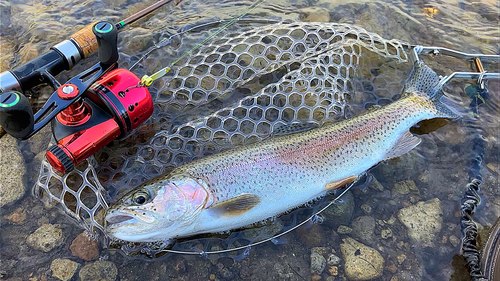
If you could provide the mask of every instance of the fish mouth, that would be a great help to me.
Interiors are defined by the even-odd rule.
[[[113,215],[115,216],[108,217],[106,220],[108,224],[116,224],[124,222],[135,218],[129,215]]]
[[[133,216],[129,214],[121,212],[116,211],[107,215],[105,221],[106,219],[106,226],[108,227],[112,227],[110,226],[116,227],[122,225],[129,224],[137,222],[137,219]]]

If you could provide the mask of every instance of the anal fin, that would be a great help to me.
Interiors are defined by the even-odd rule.
[[[354,176],[351,176],[340,180],[328,183],[325,187],[326,190],[334,190],[343,186],[353,181],[358,177]]]
[[[402,136],[386,154],[384,160],[393,159],[391,158],[396,158],[408,152],[414,148],[421,142],[420,138],[416,137],[412,133],[408,132]]]
[[[245,193],[230,199],[225,200],[220,202],[217,202],[210,206],[210,210],[214,212],[214,214],[225,217],[234,217],[239,216],[245,213],[253,208],[260,203],[261,200],[259,196],[253,194],[249,194]]]

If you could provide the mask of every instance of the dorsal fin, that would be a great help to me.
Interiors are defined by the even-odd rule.
[[[292,124],[284,125],[276,129],[272,132],[272,135],[275,136],[286,135],[295,133],[307,131],[311,129],[317,128],[317,125],[312,123],[307,123],[303,124],[299,123],[296,123]]]
[[[402,136],[386,154],[384,160],[393,159],[391,158],[396,158],[408,152],[414,148],[419,144],[421,140],[420,139],[409,132],[407,132]]]
[[[261,200],[259,196],[252,194],[245,193],[233,198],[222,201],[215,203],[209,207],[209,210],[213,211],[215,215],[226,217],[235,217],[243,214],[250,210],[260,203]]]

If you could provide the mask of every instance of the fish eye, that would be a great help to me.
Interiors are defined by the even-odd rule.
[[[145,203],[149,200],[150,196],[148,192],[141,190],[139,190],[132,196],[133,202],[138,205],[141,205]]]

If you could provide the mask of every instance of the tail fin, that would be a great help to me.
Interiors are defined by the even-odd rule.
[[[431,99],[435,105],[436,109],[440,115],[436,117],[451,119],[458,119],[462,117],[466,112],[465,108],[461,106],[457,102],[446,96],[440,91]]]
[[[437,89],[438,84],[440,79],[436,73],[422,62],[416,62],[414,67],[405,84],[404,91],[407,92],[423,93],[432,100],[438,112],[438,118],[456,119],[462,116],[467,111],[456,102],[444,95],[441,89]]]

